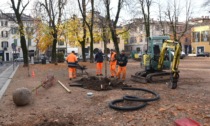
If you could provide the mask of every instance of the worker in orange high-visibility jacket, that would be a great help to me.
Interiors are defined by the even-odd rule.
[[[101,50],[98,50],[100,51],[96,54],[95,58],[96,66],[96,75],[99,76],[103,76],[102,72],[103,64],[103,54]]]
[[[122,80],[124,81],[126,77],[126,67],[128,60],[127,56],[125,54],[124,50],[122,50],[120,55],[118,56],[117,60],[118,68],[117,77],[119,80],[122,72]]]
[[[114,49],[111,49],[110,62],[110,70],[111,78],[114,78],[117,74],[116,70],[116,66],[117,62],[116,53]]]
[[[68,64],[69,69],[68,70],[69,74],[69,78],[70,80],[74,78],[76,78],[76,69],[78,61],[74,51],[71,52],[73,53],[71,53],[67,56],[66,60]]]

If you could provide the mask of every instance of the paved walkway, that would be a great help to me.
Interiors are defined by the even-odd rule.
[[[3,71],[0,75],[0,101],[1,99],[1,98],[6,90],[10,82],[19,66],[19,65],[16,66],[10,65],[8,68]]]

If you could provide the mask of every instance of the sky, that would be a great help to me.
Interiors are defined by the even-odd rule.
[[[202,7],[202,4],[207,0],[192,0],[192,2],[193,12],[192,17],[197,18],[195,17],[208,16],[210,17],[210,12],[209,14],[210,8],[209,6],[209,10],[206,8]],[[133,12],[133,13],[128,12],[128,8],[127,10],[125,9],[126,10],[122,10],[121,15],[121,21],[126,20],[128,20],[134,18],[134,17],[137,18],[142,17],[139,15],[140,11],[138,14]],[[5,12],[13,12],[9,6],[10,0],[0,0],[0,9],[4,11]],[[29,5],[26,9],[25,13],[28,14],[30,14],[33,7],[33,2],[37,0],[31,0],[30,4]],[[152,13],[151,14],[151,18],[157,20],[157,12],[156,7],[152,7],[154,8],[151,8]],[[117,0],[111,0],[112,6],[112,10],[113,10],[112,14],[115,15],[116,9],[114,8],[117,4]],[[179,19],[180,21],[184,20],[184,16],[180,16]],[[135,3],[130,3],[131,5],[130,9],[131,8],[133,7],[131,6],[135,6]],[[167,0],[158,0],[162,3],[163,1],[163,3]],[[73,0],[68,0],[68,2],[71,1]],[[76,0],[74,0],[72,1],[76,2]],[[184,2],[183,0],[178,0]],[[74,5],[73,5],[71,6],[76,6]],[[78,10],[77,14],[79,12]],[[14,0],[16,1],[18,0]],[[170,0],[172,1],[174,0]],[[72,10],[74,10],[73,8]]]

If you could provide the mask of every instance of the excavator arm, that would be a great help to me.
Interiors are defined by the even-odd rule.
[[[160,53],[160,57],[158,63],[158,70],[160,70],[161,72],[163,65],[164,59],[167,48],[168,49],[174,50],[174,54],[171,67],[171,81],[169,83],[169,87],[170,85],[172,89],[176,88],[179,76],[178,66],[179,64],[180,58],[181,48],[181,44],[178,42],[170,40],[167,40],[163,42],[163,45]]]

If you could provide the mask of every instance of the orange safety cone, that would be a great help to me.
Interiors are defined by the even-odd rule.
[[[36,72],[32,71],[32,77],[35,77],[35,73]]]

